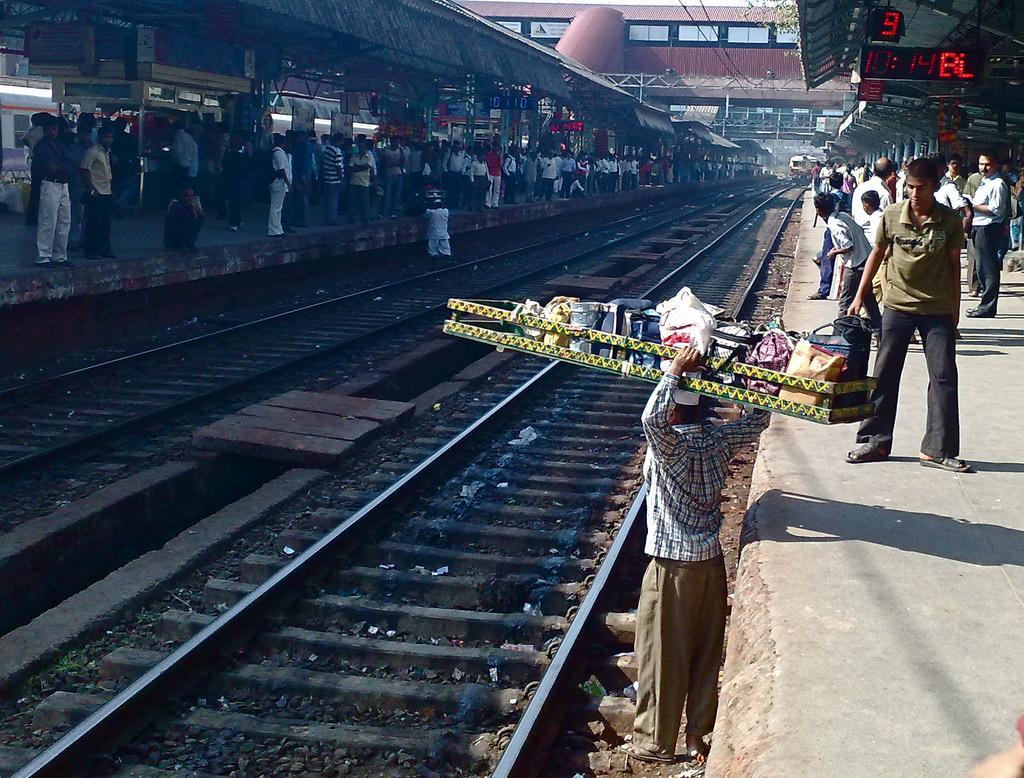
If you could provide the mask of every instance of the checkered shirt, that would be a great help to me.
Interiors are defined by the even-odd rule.
[[[681,561],[700,561],[714,558],[722,553],[718,535],[723,519],[720,507],[721,493],[728,475],[728,464],[741,446],[755,442],[768,423],[769,413],[762,411],[749,412],[740,420],[719,425],[707,422],[673,426],[670,421],[673,404],[673,392],[678,386],[678,377],[666,374],[653,392],[643,413],[642,422],[649,445],[643,468],[648,492],[647,501],[648,531],[645,552],[651,556]]]

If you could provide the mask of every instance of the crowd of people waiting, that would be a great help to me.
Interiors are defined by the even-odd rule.
[[[441,191],[447,208],[480,211],[523,202],[587,197],[667,183],[728,178],[742,173],[733,163],[668,153],[661,156],[606,153],[575,153],[565,148],[521,149],[518,145],[478,144],[468,147],[457,141],[422,142],[396,137],[377,141],[362,135],[352,138],[298,130],[272,136],[272,148],[260,150],[247,133],[210,123],[187,126],[180,121],[169,126],[165,143],[165,249],[193,252],[207,211],[238,232],[254,200],[270,199],[267,234],[276,237],[311,225],[311,209],[322,209],[325,225],[397,218],[404,214],[422,213],[428,200]],[[37,264],[68,264],[68,252],[80,251],[86,259],[112,259],[111,217],[128,213],[139,201],[137,141],[122,118],[99,127],[93,115],[81,114],[74,129],[63,117],[37,113],[24,142],[30,153],[32,181],[26,219],[37,230]]]

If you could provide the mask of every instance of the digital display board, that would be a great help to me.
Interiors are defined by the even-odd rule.
[[[889,8],[877,8],[872,11],[869,20],[869,40],[894,43],[899,41],[904,31],[904,22],[902,12]]]
[[[551,122],[550,127],[550,131],[553,133],[566,132],[583,132],[585,128],[584,122],[568,120],[566,121],[559,121]]]
[[[487,106],[489,109],[502,110],[521,110],[532,111],[537,109],[537,100],[536,96],[515,94],[506,94],[504,95],[493,95],[487,98]]]
[[[865,79],[959,82],[963,83],[978,82],[982,80],[985,61],[984,53],[977,49],[949,50],[876,46],[866,46],[862,48],[860,74]]]

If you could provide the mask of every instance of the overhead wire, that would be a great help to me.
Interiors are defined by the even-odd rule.
[[[718,59],[737,80],[741,89],[745,92],[748,98],[754,99],[750,92],[742,82],[746,81],[754,86],[741,72],[734,61],[719,44],[713,48]],[[719,38],[712,42],[701,29],[702,25],[692,14],[683,0],[678,0],[680,6],[697,28],[699,35],[708,43],[720,43]],[[701,7],[708,23],[715,24],[703,4],[703,0],[701,0]]]

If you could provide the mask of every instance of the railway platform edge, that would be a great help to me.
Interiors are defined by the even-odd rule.
[[[0,252],[0,312],[25,303],[54,302],[118,292],[130,292],[192,282],[289,264],[355,256],[370,250],[413,244],[425,240],[426,224],[422,217],[376,220],[367,225],[313,226],[282,238],[267,238],[265,206],[254,206],[252,219],[237,234],[228,231],[226,222],[208,219],[201,233],[197,254],[169,253],[162,248],[162,214],[147,214],[114,223],[114,239],[119,259],[88,261],[72,253],[73,267],[34,267],[35,229],[23,226],[20,213],[0,217],[0,227],[12,238]],[[596,196],[583,200],[560,200],[512,205],[482,212],[453,212],[449,230],[455,235],[614,206],[635,207],[695,187],[711,191],[744,180],[730,179],[699,184],[672,185]]]
[[[960,475],[918,466],[918,447],[925,420],[926,374],[921,346],[912,346],[904,373],[893,456],[888,462],[850,466],[843,459],[854,440],[854,426],[821,427],[777,416],[763,436],[754,473],[731,623],[722,697],[708,776],[836,777],[966,775],[984,756],[1009,747],[1017,736],[1013,725],[1024,708],[1024,682],[1019,671],[1024,632],[1024,485],[1020,445],[1024,423],[1015,399],[1024,376],[1024,282],[1019,274],[1004,273],[1000,316],[994,319],[961,319],[958,357],[963,456],[978,472]],[[820,248],[823,225],[815,226],[810,199],[806,197],[794,271],[784,315],[788,328],[807,330],[834,318],[836,302],[805,300],[817,285],[817,269],[810,258]]]

